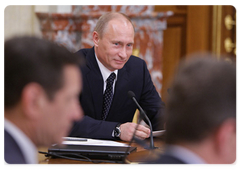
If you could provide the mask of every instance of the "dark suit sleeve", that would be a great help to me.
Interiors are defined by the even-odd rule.
[[[164,104],[161,99],[157,91],[156,90],[151,78],[150,74],[148,70],[145,61],[143,65],[144,75],[144,83],[142,92],[139,103],[141,103],[140,104],[147,114],[152,124],[153,128],[153,130],[158,130],[163,129],[164,124],[163,120],[164,112]]]
[[[22,152],[22,151],[17,143],[11,135],[5,130],[4,131],[4,158],[6,162],[6,163],[11,164],[25,164],[27,163]]]
[[[113,122],[98,120],[92,118],[88,116],[84,116],[84,118],[80,121],[79,122],[75,122],[71,132],[69,136],[74,137],[94,138],[101,139],[114,139],[116,138],[112,137],[112,133],[118,123],[119,122]]]

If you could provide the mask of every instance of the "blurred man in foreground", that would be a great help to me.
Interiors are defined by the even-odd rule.
[[[78,67],[79,63],[76,56],[75,56],[65,49],[47,41],[31,37],[20,37],[11,39],[5,42],[4,53],[5,66],[4,71],[5,75],[4,80],[4,107],[4,156],[7,163],[19,164],[30,163],[37,163],[37,151],[36,147],[45,146],[49,146],[54,143],[61,143],[64,136],[68,134],[73,122],[79,120],[82,116],[82,111],[78,99],[79,94],[81,90],[81,75]]]
[[[233,163],[236,158],[236,69],[235,64],[212,58],[200,58],[202,57],[192,59],[182,64],[179,69],[171,88],[170,94],[167,105],[166,120],[166,149],[164,154],[156,161],[153,163],[166,164],[180,164],[184,163],[191,164],[199,164],[203,163],[216,164],[224,164]]]

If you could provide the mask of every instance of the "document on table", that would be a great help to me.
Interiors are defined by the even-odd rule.
[[[152,132],[153,136],[153,137],[157,137],[163,135],[165,132],[165,130],[160,130],[158,131],[154,131]],[[139,123],[142,125],[149,128],[149,127],[143,120]]]
[[[114,141],[108,140],[99,140],[86,138],[64,137],[64,142],[63,140],[62,144],[69,145],[83,145],[100,146],[114,146],[125,147],[129,147],[129,145],[122,143]]]
[[[163,135],[165,132],[165,130],[160,130],[158,131],[153,131],[153,136],[156,137]]]

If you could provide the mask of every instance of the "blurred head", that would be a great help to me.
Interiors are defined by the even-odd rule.
[[[21,37],[11,39],[5,42],[4,56],[5,64],[5,75],[4,80],[5,92],[4,96],[5,108],[5,117],[20,128],[37,146],[43,146],[62,141],[62,137],[67,135],[72,125],[72,121],[79,120],[82,116],[82,112],[81,107],[78,101],[78,97],[81,90],[81,75],[78,66],[80,64],[77,57],[64,48],[45,40],[32,37]]]
[[[199,143],[203,141],[207,138],[212,138],[216,139],[217,136],[221,134],[222,139],[218,141],[219,147],[221,145],[220,149],[225,149],[226,164],[234,162],[236,155],[236,69],[235,64],[224,61],[211,57],[202,57],[198,56],[195,58],[190,59],[182,63],[173,82],[167,104],[167,111],[166,128],[167,132],[166,137],[166,142],[170,144],[187,143]],[[230,152],[227,155],[226,152]],[[215,147],[217,148],[217,143]]]
[[[100,17],[93,33],[93,37],[95,52],[100,62],[107,68],[111,71],[121,69],[128,60],[132,53],[133,46],[134,42],[134,28],[132,23],[130,19],[125,15],[120,13],[110,12]]]

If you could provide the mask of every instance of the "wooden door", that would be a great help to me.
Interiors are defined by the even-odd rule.
[[[187,57],[191,57],[191,54],[198,53],[206,52],[214,54],[218,57],[224,55],[225,58],[230,61],[235,61],[236,59],[236,9],[232,6],[181,6],[174,5],[170,6],[155,6],[155,11],[160,12],[167,11],[171,11],[175,14],[167,19],[167,28],[164,32],[163,45],[163,52],[162,56],[163,60],[162,71],[163,71],[162,92],[162,98],[164,102],[166,102],[167,90],[175,72],[175,70],[179,63],[181,59]],[[226,26],[226,22],[227,22],[229,26]]]

